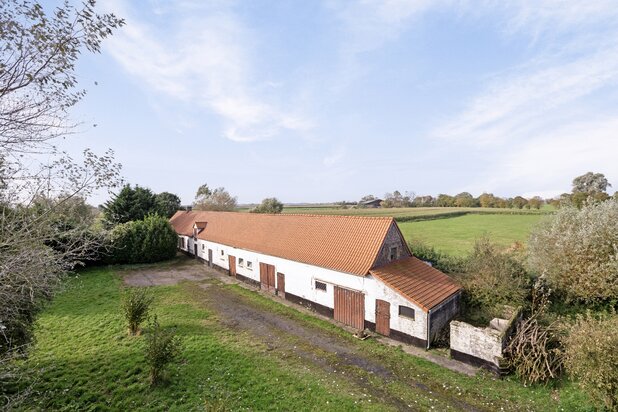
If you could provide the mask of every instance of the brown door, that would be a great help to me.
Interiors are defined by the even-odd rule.
[[[386,336],[390,336],[390,303],[376,298],[376,332]]]
[[[334,288],[334,319],[359,330],[364,329],[364,293],[353,291],[336,286]]]
[[[285,298],[285,275],[282,273],[277,272],[277,293],[280,297]]]
[[[275,285],[275,266],[263,263],[260,263],[260,281],[262,290],[267,290],[274,294],[276,292]]]
[[[229,255],[228,254],[229,266],[229,275],[235,277],[236,277],[236,260],[235,256]]]
[[[213,253],[212,249],[208,249],[208,266],[211,267],[212,267],[212,259]]]

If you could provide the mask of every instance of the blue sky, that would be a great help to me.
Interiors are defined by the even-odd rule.
[[[191,202],[198,185],[224,186],[244,204],[274,195],[285,202],[314,202],[356,200],[367,193],[382,196],[386,191],[412,191],[419,195],[468,191],[476,195],[486,191],[505,196],[551,196],[570,190],[571,178],[588,171],[602,172],[618,186],[618,11],[615,1],[360,1],[156,1],[100,0],[98,7],[126,18],[126,26],[105,42],[101,55],[84,55],[79,66],[79,79],[89,93],[75,110],[74,117],[83,122],[82,132],[64,143],[69,151],[114,149],[127,182],[179,194],[185,204]],[[91,200],[98,204],[107,197],[103,193]]]

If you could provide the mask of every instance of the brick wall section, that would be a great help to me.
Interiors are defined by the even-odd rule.
[[[377,258],[372,267],[377,267],[385,265],[389,263],[390,251],[391,247],[398,247],[398,259],[401,258],[410,256],[410,255],[402,237],[394,221],[388,231],[383,244],[378,254]]]

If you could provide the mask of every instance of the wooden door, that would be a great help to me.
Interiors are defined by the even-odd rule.
[[[285,298],[285,275],[282,273],[277,272],[277,293],[280,297]]]
[[[260,277],[261,289],[269,291],[274,294],[276,292],[275,283],[275,266],[263,263],[260,263]]]
[[[364,294],[360,292],[354,291],[336,286],[334,288],[334,319],[362,331],[364,328]]]
[[[229,275],[235,277],[236,277],[236,260],[235,256],[229,255],[228,254],[229,268]]]
[[[213,253],[212,249],[208,249],[208,266],[211,267],[212,267],[212,259]]]
[[[384,300],[376,299],[376,314],[375,312],[376,320],[376,332],[386,336],[390,336],[390,303]]]

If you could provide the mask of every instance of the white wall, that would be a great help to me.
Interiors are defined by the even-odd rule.
[[[307,264],[249,251],[198,239],[198,256],[204,260],[208,260],[208,249],[213,249],[213,264],[229,271],[229,262],[228,258],[230,254],[236,257],[236,273],[259,282],[260,278],[259,263],[265,263],[275,266],[275,271],[285,274],[285,291],[308,300],[330,308],[334,308],[334,285],[365,293],[365,319],[375,323],[375,300],[379,299],[391,302],[391,328],[423,340],[427,339],[426,325],[427,321],[427,315],[424,311],[378,280],[369,275],[364,277],[340,272]],[[409,306],[415,310],[415,320],[399,316],[399,305]],[[326,291],[315,289],[315,280],[328,284]],[[251,261],[253,266],[252,270],[247,268],[247,261]],[[193,240],[189,239],[189,248],[192,248]],[[244,262],[242,266],[238,263],[241,257]]]

